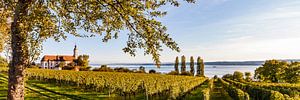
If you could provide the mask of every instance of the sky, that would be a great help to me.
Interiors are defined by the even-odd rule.
[[[165,6],[161,8],[169,13],[166,16],[158,19],[165,25],[168,27],[168,32],[170,35],[179,45],[181,52],[176,52],[164,47],[164,51],[161,52],[161,62],[173,62],[176,56],[180,56],[185,55],[186,57],[195,56],[193,57],[201,56],[206,61],[234,61],[278,59],[295,59],[300,58],[300,1],[298,0],[196,0],[195,4],[182,3],[180,7]],[[68,36],[67,40],[59,42],[55,42],[51,39],[47,40],[43,45],[43,52],[41,57],[46,54],[61,55],[72,55],[74,46],[76,43],[79,50],[79,54],[88,54],[90,57],[90,63],[95,64],[124,63],[153,63],[151,56],[145,56],[143,52],[139,51],[137,56],[133,57],[128,54],[126,54],[121,50],[126,46],[127,34],[124,30],[120,35],[118,39],[103,43],[100,37],[88,38],[77,38],[72,36]],[[83,31],[78,31],[81,33],[86,33]]]

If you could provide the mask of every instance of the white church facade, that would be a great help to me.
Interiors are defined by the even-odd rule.
[[[67,65],[73,62],[78,58],[78,52],[76,44],[73,50],[73,55],[45,55],[41,60],[41,68],[46,69],[52,69],[61,70],[61,68],[57,66],[62,62],[66,65]]]

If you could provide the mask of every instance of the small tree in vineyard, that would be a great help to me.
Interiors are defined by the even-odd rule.
[[[194,67],[194,60],[192,55],[190,58],[190,72],[193,76],[195,72]]]
[[[181,58],[181,73],[185,72],[186,70],[186,64],[185,57],[184,54]]]
[[[175,72],[179,73],[179,59],[177,55],[174,66],[175,68]]]

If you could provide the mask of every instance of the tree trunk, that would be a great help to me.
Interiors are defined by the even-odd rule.
[[[27,15],[26,9],[27,9],[28,2],[30,2],[30,0],[28,1],[23,0],[19,0],[16,6],[14,13],[13,21],[11,27],[11,37],[12,57],[12,61],[9,67],[9,76],[8,93],[7,98],[10,100],[24,100],[25,89],[24,86],[25,84],[24,80],[25,76],[25,69],[27,65],[28,59],[28,48],[26,44],[26,39],[27,35],[26,31],[21,31],[21,28],[20,23],[22,23],[22,18]]]

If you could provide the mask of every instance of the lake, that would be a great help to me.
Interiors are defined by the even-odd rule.
[[[213,77],[215,75],[219,76],[217,77],[222,77],[223,75],[228,74],[228,73],[233,74],[234,71],[239,71],[244,73],[245,72],[251,72],[253,77],[254,73],[254,70],[261,65],[205,65],[205,76],[209,77]],[[173,71],[174,71],[174,65],[163,65],[159,68],[158,69],[155,65],[151,65],[127,64],[114,64],[110,65],[107,65],[112,68],[120,67],[124,67],[133,70],[131,69],[136,69],[138,70],[140,66],[144,66],[147,72],[152,69],[156,70],[156,72],[167,73]],[[100,64],[91,64],[90,66],[93,68],[95,68],[100,67]],[[186,70],[189,71],[190,69],[189,65],[188,64]],[[179,71],[180,69],[180,64],[179,66]],[[196,64],[195,67],[196,69]]]

